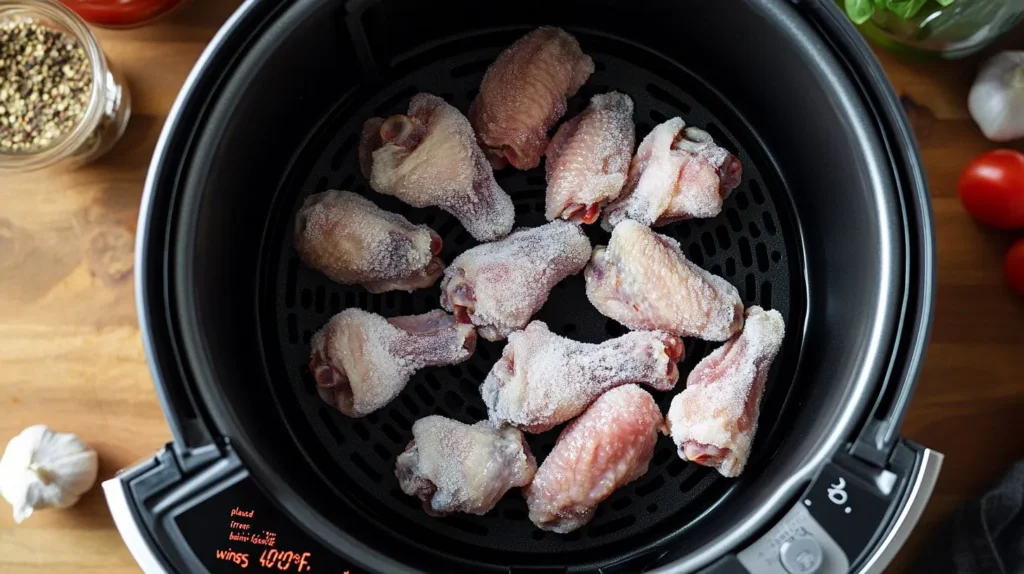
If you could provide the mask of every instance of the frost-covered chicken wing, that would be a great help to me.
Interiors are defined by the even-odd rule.
[[[543,321],[533,321],[524,330],[511,333],[501,359],[494,366],[481,387],[481,394],[488,409],[490,420],[496,424],[508,423],[530,433],[543,432],[575,417],[603,393],[618,386],[633,383],[644,384],[661,391],[668,391],[676,385],[679,375],[677,364],[684,356],[684,345],[678,337],[660,331],[634,331],[599,344],[577,342],[552,333]]]
[[[433,285],[443,272],[444,266],[438,255],[443,247],[440,236],[426,225],[414,225],[402,216],[381,209],[367,199],[352,192],[332,190],[313,195],[306,199],[297,214],[293,245],[303,262],[340,284],[361,284],[371,293],[399,290],[411,291]]]
[[[587,295],[594,306],[603,314],[632,329],[666,331],[682,337],[696,337],[711,341],[725,341],[742,328],[743,307],[738,290],[732,284],[704,270],[686,259],[677,241],[654,232],[642,224],[626,219],[615,227],[608,246],[597,246],[585,271]]]
[[[636,385],[623,385],[604,393],[585,412],[562,431],[553,449],[538,470],[531,484],[523,490],[528,505],[530,521],[542,529],[562,533],[568,533],[588,523],[593,517],[597,506],[617,489],[644,475],[653,456],[659,432],[664,432],[664,420],[652,396]]]
[[[457,323],[452,316],[438,310],[421,315],[396,317],[389,319],[355,308],[348,308],[336,315],[311,339],[312,353],[309,368],[314,375],[321,398],[347,416],[362,417],[386,405],[400,393],[414,372],[424,367],[457,364],[469,358],[475,350],[476,334],[472,326]]]
[[[497,183],[467,119],[455,108],[436,96],[420,92],[411,99],[407,115],[399,114],[385,119],[372,117],[364,125],[359,153],[362,169],[374,190],[397,198],[415,207],[437,206],[453,214],[473,237],[480,241],[491,241],[505,236],[511,229],[514,222],[514,207],[510,197]]]
[[[649,226],[659,226],[685,219],[715,217],[722,209],[723,201],[742,179],[742,167],[739,159],[717,144],[707,132],[694,127],[687,127],[682,119],[677,117],[660,124],[642,141],[630,167],[628,180],[620,198],[607,207],[602,225],[609,232],[621,220],[629,218]]]
[[[441,284],[441,306],[454,313],[458,321],[477,325],[481,337],[491,341],[503,339],[512,331],[523,328],[546,301],[552,288],[560,281],[582,270],[590,256],[591,246],[588,238],[577,225],[559,220],[534,228],[518,229],[501,241],[483,244],[468,250],[457,257],[449,267]]]
[[[524,486],[532,480],[537,468],[536,462],[520,431],[510,427],[498,428],[485,420],[471,425],[434,415],[417,420],[412,426],[413,439],[397,460],[395,474],[404,493],[421,498],[426,513],[437,516],[458,512],[482,515],[491,510],[510,488]]]
[[[482,147],[496,170],[510,163],[517,169],[525,170],[537,167],[548,143],[547,133],[566,112],[567,98],[575,94],[595,70],[592,58],[583,53],[575,38],[560,28],[541,27],[524,36],[502,52],[486,71],[480,89],[469,110],[469,117]]]
[[[769,369],[781,346],[785,335],[785,324],[777,310],[766,311],[754,305],[747,312],[743,331],[702,360],[689,375],[686,389],[673,399],[666,419],[681,459],[717,469],[724,477],[739,476],[745,467],[756,431],[760,403]]]
[[[625,184],[635,141],[635,129],[632,117],[634,105],[631,97],[617,92],[593,96],[589,105],[582,113],[562,124],[548,146],[546,152],[547,191],[546,196],[546,216],[549,221],[558,218],[589,224],[597,220],[604,205],[618,197]]]

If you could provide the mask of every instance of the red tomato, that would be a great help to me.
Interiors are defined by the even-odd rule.
[[[1004,273],[1006,281],[1013,292],[1019,296],[1024,297],[1024,238],[1013,244],[1007,254],[1004,265]]]
[[[182,0],[60,0],[68,7],[79,14],[83,19],[96,25],[114,27],[122,27],[131,26],[143,23],[162,15],[179,4]]]
[[[998,229],[1011,229],[1024,227],[1024,154],[1014,150],[1000,149],[982,154],[969,163],[960,176],[958,187],[961,200],[967,212],[979,222]]]

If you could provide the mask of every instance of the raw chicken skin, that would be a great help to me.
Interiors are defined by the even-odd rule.
[[[481,387],[481,394],[488,409],[490,420],[496,424],[508,423],[530,433],[544,432],[577,416],[604,392],[621,385],[633,383],[644,384],[660,391],[668,391],[675,387],[679,376],[677,365],[685,353],[682,341],[669,333],[654,331],[635,331],[599,344],[581,343],[553,334],[544,322],[534,320],[524,330],[511,333],[501,359],[494,366]]]
[[[582,52],[575,38],[560,28],[541,27],[524,36],[502,52],[486,71],[478,94],[470,106],[469,117],[482,147],[496,170],[510,163],[519,170],[532,169],[538,165],[548,143],[547,136],[549,131],[566,112],[567,98],[575,94],[595,70],[593,60]]]
[[[514,207],[511,199],[495,180],[493,172],[477,142],[468,120],[455,108],[437,96],[421,93],[412,97],[407,115],[395,115],[386,119],[372,118],[365,123],[359,153],[363,172],[376,192],[394,196],[414,207],[438,206],[455,216],[469,233],[479,241],[491,241],[506,236],[514,224]]]
[[[355,308],[348,308],[334,316],[311,340],[312,352],[309,368],[314,375],[321,398],[347,416],[358,418],[382,408],[401,392],[414,372],[424,367],[451,365],[466,361],[475,351],[476,333],[471,326],[457,323],[452,316],[438,310],[421,315],[397,317],[389,319]]]
[[[547,194],[546,201],[546,216],[548,220],[561,218],[578,223],[590,224],[597,220],[604,205],[618,197],[625,183],[635,140],[635,129],[632,117],[634,106],[630,96],[616,92],[593,96],[589,105],[582,113],[563,124],[552,139],[546,150]]]
[[[760,403],[769,369],[781,346],[785,335],[785,323],[777,310],[766,311],[754,305],[747,312],[743,331],[702,360],[689,375],[686,389],[673,399],[666,419],[681,459],[717,469],[724,477],[734,477],[741,474],[747,462],[756,431]]]
[[[426,225],[414,225],[402,216],[381,209],[367,199],[352,192],[332,190],[313,195],[306,199],[297,214],[293,244],[301,260],[307,265],[341,284],[361,284],[371,293],[401,290],[411,291],[433,285],[444,271],[444,264],[438,256],[443,245],[440,236]]]
[[[642,141],[630,167],[628,180],[620,198],[607,208],[602,226],[609,231],[622,220],[629,218],[649,226],[660,226],[684,219],[713,217],[721,212],[724,198],[738,186],[742,178],[742,167],[739,159],[715,143],[709,133],[694,127],[687,127],[682,119],[677,117],[660,124]]]
[[[627,219],[615,226],[608,247],[599,246],[595,248],[590,262],[585,271],[587,295],[594,306],[603,314],[632,329],[643,330],[662,330],[683,337],[696,337],[711,341],[725,341],[743,327],[743,306],[736,287],[687,260],[676,240],[654,232],[644,225]]]
[[[562,533],[568,533],[588,523],[593,517],[597,506],[617,489],[644,475],[653,456],[659,431],[665,432],[663,418],[652,396],[636,385],[623,385],[604,393],[585,412],[562,431],[553,449],[538,470],[531,484],[523,490],[529,510],[530,520],[541,529]]]
[[[501,497],[511,488],[524,486],[532,480],[537,469],[536,461],[520,431],[510,427],[499,428],[484,420],[472,425],[434,415],[420,419],[413,424],[413,439],[397,459],[395,474],[404,493],[421,498],[426,513],[435,516],[442,516],[456,512],[482,515],[493,509]]]
[[[441,306],[454,313],[458,321],[477,325],[480,336],[491,341],[503,340],[510,333],[525,326],[546,301],[552,288],[560,281],[581,271],[590,257],[591,245],[587,237],[577,225],[559,220],[534,228],[518,229],[501,241],[479,245],[462,253],[450,265],[441,284]]]

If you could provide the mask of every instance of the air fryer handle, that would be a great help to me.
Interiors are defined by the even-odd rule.
[[[154,384],[164,415],[172,434],[173,440],[169,447],[174,452],[178,465],[183,472],[188,473],[205,466],[223,455],[211,425],[200,415],[201,411],[185,381],[176,358],[170,351],[171,344],[154,345],[152,340],[144,335],[144,339]]]
[[[881,574],[903,545],[917,524],[931,497],[941,469],[944,457],[940,452],[925,448],[921,464],[912,480],[906,502],[893,520],[892,527],[872,553],[868,556],[860,570],[861,574]]]
[[[211,445],[215,442],[210,428],[202,418],[199,407],[193,397],[187,381],[186,371],[179,355],[173,332],[172,311],[166,297],[167,286],[161,274],[160,267],[148,263],[153,254],[163,247],[156,243],[160,238],[149,231],[143,219],[147,217],[167,217],[164,213],[143,212],[140,216],[140,234],[136,251],[136,290],[137,312],[144,349],[154,387],[173,439],[173,450],[180,454],[179,458],[188,458],[188,452]]]

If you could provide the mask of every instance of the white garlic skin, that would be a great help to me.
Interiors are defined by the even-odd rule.
[[[66,508],[76,503],[82,495],[92,487],[96,480],[98,472],[98,454],[73,434],[56,432],[43,425],[35,425],[27,428],[10,440],[0,461],[0,494],[14,507],[14,521],[20,524],[37,509],[52,508]]]
[[[987,61],[982,67],[969,94],[968,107],[972,117],[989,141],[1004,142],[1024,137],[1024,51],[1003,51]]]

